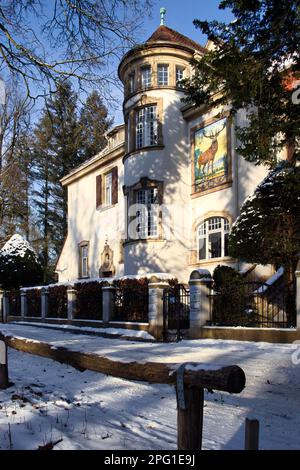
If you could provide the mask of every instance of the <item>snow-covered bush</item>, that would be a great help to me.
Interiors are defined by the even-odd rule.
[[[19,235],[15,233],[2,248],[0,251],[0,284],[6,289],[16,288],[20,286],[28,286],[35,285],[41,282],[42,278],[42,268],[40,263],[36,254],[28,242]]]
[[[257,188],[252,196],[248,198],[241,209],[241,213],[234,225],[233,225],[229,241],[229,249],[230,255],[243,261],[264,264],[272,264],[278,269],[281,265],[284,269],[285,293],[285,303],[289,325],[294,325],[296,308],[295,297],[295,272],[300,256],[300,166],[293,167],[285,161],[279,164],[265,179]]]
[[[272,264],[285,267],[286,271],[295,271],[300,254],[300,167],[293,168],[286,162],[281,162],[265,179],[257,188],[252,196],[247,199],[242,207],[240,215],[232,228],[229,243],[230,255],[243,261],[264,264]]]

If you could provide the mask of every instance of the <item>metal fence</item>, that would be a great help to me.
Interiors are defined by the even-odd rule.
[[[215,291],[209,296],[210,300],[210,316],[209,325],[222,326],[234,326],[276,328],[286,328],[295,326],[296,322],[296,317],[289,301],[288,289],[284,289],[283,286],[271,286],[266,283],[258,282],[245,282],[225,288],[219,291]]]
[[[175,284],[174,286],[170,286],[164,290],[163,304],[164,326],[164,331],[163,333],[164,341],[170,341],[174,339],[178,341],[184,337],[185,331],[189,329],[190,325],[190,292],[188,288],[182,284]]]

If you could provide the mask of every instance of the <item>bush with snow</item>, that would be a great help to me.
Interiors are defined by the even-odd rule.
[[[273,264],[277,266],[283,266],[288,270],[295,270],[299,259],[300,251],[300,167],[293,167],[286,162],[281,162],[265,179],[257,188],[252,196],[247,199],[242,207],[240,215],[232,228],[229,244],[230,255],[243,261],[264,264]]]
[[[285,292],[285,301],[289,324],[294,326],[296,309],[295,296],[295,273],[300,257],[300,166],[294,167],[286,161],[280,163],[265,179],[257,188],[252,196],[246,200],[241,210],[241,214],[232,228],[229,243],[229,249],[230,255],[243,261],[264,264],[270,264],[284,268]]]
[[[15,233],[2,248],[0,251],[0,284],[6,289],[16,288],[20,286],[27,286],[34,285],[41,282],[42,278],[42,267],[35,252],[27,241],[21,236]]]

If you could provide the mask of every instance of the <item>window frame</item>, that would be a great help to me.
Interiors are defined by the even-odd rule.
[[[160,86],[169,86],[169,65],[167,64],[158,64],[157,67],[157,85]],[[159,79],[162,78],[162,80]]]
[[[177,88],[183,88],[185,87],[181,84],[179,82],[185,78],[185,67],[178,65],[176,65],[175,68],[175,84]],[[182,78],[180,79],[178,79],[178,71],[182,72]]]
[[[197,228],[197,256],[198,262],[202,262],[215,260],[228,257],[228,238],[230,230],[230,223],[228,218],[224,216],[212,216],[207,218],[200,223]],[[211,256],[212,250],[210,236],[220,234],[220,256]],[[201,253],[200,244],[201,240],[205,240],[204,245],[205,255],[202,259],[200,252]]]
[[[84,241],[79,244],[79,278],[89,278],[89,243],[88,241]],[[84,255],[84,250],[86,250],[86,256],[82,256]],[[84,261],[85,263],[85,270],[84,267]]]
[[[144,89],[150,88],[152,85],[152,70],[151,65],[145,65],[140,68],[140,80],[141,88]],[[147,77],[145,77],[145,75],[148,71]]]
[[[133,71],[129,74],[128,79],[128,89],[130,94],[135,92],[136,88],[136,84],[135,71]]]
[[[158,123],[157,104],[149,104],[137,109],[136,111],[135,128],[135,145],[136,151],[144,147],[153,147],[158,145]]]
[[[114,172],[110,171],[104,174],[104,205],[105,207],[109,207],[112,206],[112,200],[113,182],[113,173]],[[110,184],[108,187],[107,183],[108,177],[110,180]],[[110,197],[108,198],[107,199],[108,189],[110,192]],[[109,198],[109,202],[108,200]]]
[[[139,208],[136,213],[137,220],[138,222],[136,230],[137,239],[159,238],[159,214],[158,191],[158,187],[148,187],[146,188],[142,188],[135,191],[135,201],[137,205],[143,205],[143,209],[142,213]],[[142,225],[143,229],[141,231],[138,227]]]

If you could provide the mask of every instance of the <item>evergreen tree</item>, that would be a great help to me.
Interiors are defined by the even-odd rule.
[[[81,111],[80,117],[80,121],[82,136],[82,157],[84,160],[92,157],[101,151],[105,146],[107,142],[105,137],[105,133],[112,124],[113,120],[108,118],[108,112],[99,94],[94,90],[88,97]]]
[[[247,123],[245,127],[236,127],[238,142],[237,150],[246,160],[273,168],[278,164],[279,154],[284,150],[289,164],[286,169],[272,173],[263,185],[259,186],[252,199],[248,200],[243,207],[241,214],[232,230],[231,241],[231,255],[242,260],[264,264],[268,263],[285,266],[286,287],[289,299],[294,298],[294,272],[300,251],[299,228],[299,184],[299,170],[297,163],[300,159],[300,101],[293,99],[295,87],[299,86],[300,56],[300,0],[281,2],[274,0],[221,0],[219,9],[230,8],[235,18],[230,24],[195,20],[194,24],[206,34],[213,44],[203,56],[193,61],[195,74],[191,80],[186,80],[187,100],[199,105],[219,107],[231,105],[231,114],[234,118],[241,108],[246,111]]]
[[[7,242],[0,251],[0,283],[4,288],[9,289],[24,286],[34,285],[41,282],[42,276],[42,270],[41,265],[36,254],[27,241],[26,241],[19,235],[15,234]]]
[[[238,150],[243,157],[257,164],[264,163],[272,167],[276,164],[278,152],[286,147],[288,151],[288,158],[293,166],[300,157],[300,104],[292,100],[293,88],[292,81],[299,75],[300,65],[300,0],[293,0],[282,2],[275,0],[222,0],[219,9],[231,8],[235,19],[229,25],[215,21],[210,22],[194,20],[195,26],[201,29],[215,45],[199,59],[193,61],[195,75],[191,80],[186,82],[188,99],[198,105],[212,105],[212,96],[214,106],[232,104],[232,115],[242,108],[247,109],[248,127],[237,129],[240,142]]]
[[[281,162],[265,179],[257,188],[252,196],[247,199],[242,207],[240,215],[232,228],[229,240],[229,249],[231,256],[235,257],[247,262],[265,264],[274,264],[277,268],[284,267],[285,282],[287,290],[288,311],[292,316],[295,312],[295,273],[300,256],[300,166],[294,167],[288,162]]]
[[[40,237],[37,238],[40,242],[40,257],[42,262],[43,272],[43,280],[46,284],[51,277],[49,270],[49,260],[54,249],[52,242],[54,232],[53,217],[52,210],[53,206],[52,185],[50,179],[51,156],[48,145],[51,139],[52,129],[48,114],[45,112],[34,132],[33,154],[34,166],[33,170],[34,184],[33,194],[34,200],[34,208],[36,216],[36,221],[39,229]]]
[[[94,92],[89,96],[81,112],[78,112],[78,99],[69,82],[61,82],[57,92],[47,102],[40,120],[36,126],[34,133],[33,151],[34,155],[34,177],[36,182],[33,193],[35,198],[35,207],[41,238],[41,255],[44,272],[44,283],[52,279],[56,260],[62,248],[63,241],[67,233],[67,191],[60,183],[60,179],[81,163],[100,151],[106,144],[104,133],[112,122],[107,117],[107,111],[98,93]]]

